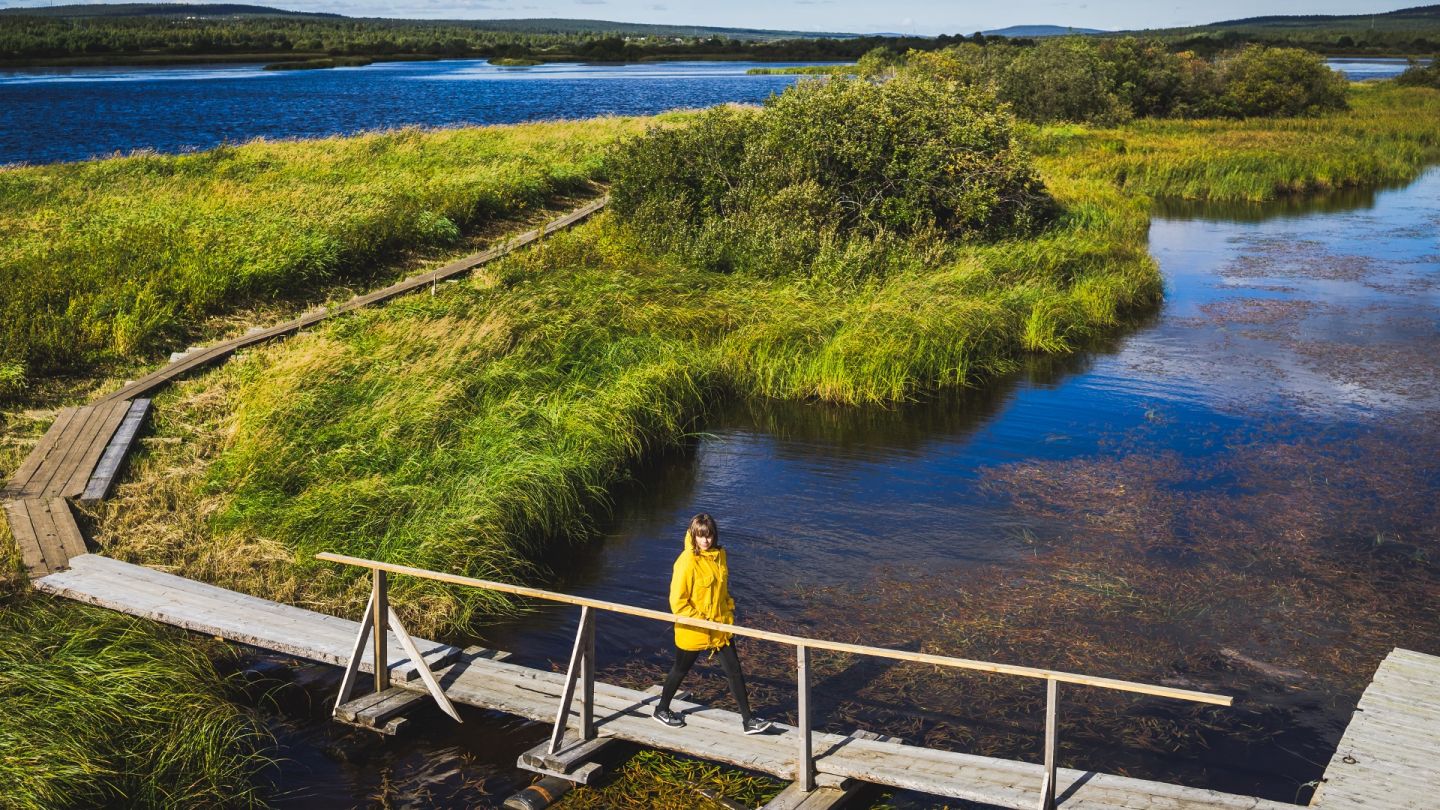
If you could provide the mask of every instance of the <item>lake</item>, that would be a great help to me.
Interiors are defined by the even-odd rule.
[[[0,163],[73,161],[142,149],[173,153],[259,138],[310,138],[408,126],[435,127],[513,123],[560,118],[575,119],[606,115],[646,115],[677,108],[704,107],[727,102],[759,103],[798,80],[798,76],[745,75],[748,68],[802,63],[686,62],[621,65],[551,64],[520,68],[495,67],[482,60],[382,63],[363,67],[296,71],[266,71],[259,64],[148,68],[48,68],[0,70]]]
[[[408,126],[432,127],[495,124],[604,115],[646,115],[677,108],[703,107],[726,102],[759,103],[798,80],[797,76],[745,75],[750,67],[774,67],[809,63],[688,62],[611,65],[550,64],[523,68],[496,67],[483,60],[381,63],[363,67],[297,71],[265,71],[260,64],[171,67],[46,68],[0,70],[0,164],[72,161],[142,149],[174,153],[260,138],[310,138]],[[1357,80],[1393,77],[1405,69],[1405,59],[1330,59],[1331,66]]]

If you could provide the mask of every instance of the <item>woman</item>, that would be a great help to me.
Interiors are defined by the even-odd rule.
[[[720,546],[717,527],[711,515],[701,513],[693,517],[685,537],[685,548],[674,563],[670,593],[671,611],[678,615],[729,624],[734,622],[734,603],[728,592],[728,570],[725,550]],[[656,720],[670,727],[682,727],[686,723],[680,715],[670,710],[670,703],[681,682],[701,653],[707,650],[719,656],[732,694],[739,708],[745,734],[759,734],[768,730],[772,724],[751,714],[743,675],[731,634],[720,631],[688,627],[677,622],[675,626],[676,657],[654,714]]]

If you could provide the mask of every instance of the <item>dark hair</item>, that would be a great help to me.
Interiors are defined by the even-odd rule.
[[[714,539],[710,548],[715,549],[721,548],[718,528],[714,519],[707,513],[699,513],[691,519],[687,533],[692,539],[691,549],[693,554],[699,555],[700,551],[698,543],[693,542],[696,537],[702,535]]]

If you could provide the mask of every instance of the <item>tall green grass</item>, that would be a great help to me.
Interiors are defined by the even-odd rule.
[[[145,622],[106,611],[32,598],[0,607],[0,699],[6,710],[0,727],[0,807],[27,810],[108,806],[146,808],[258,805],[254,754],[266,739],[226,696],[211,662],[197,646]]]
[[[0,395],[19,390],[13,378],[22,365],[33,376],[105,359],[145,357],[168,344],[204,316],[328,283],[366,278],[375,273],[374,263],[403,250],[452,244],[466,230],[538,207],[547,197],[580,189],[600,173],[605,148],[620,136],[638,131],[650,119],[609,119],[431,131],[411,129],[353,137],[296,142],[257,142],[178,157],[146,154],[87,162],[0,170],[0,233],[5,234],[0,277]]]
[[[1265,201],[1289,195],[1404,182],[1414,177],[1420,167],[1440,158],[1440,92],[1431,89],[1399,86],[1389,82],[1350,85],[1350,111],[1319,116],[1294,118],[1171,120],[1145,119],[1120,127],[1053,126],[1034,130],[1030,142],[1046,175],[1075,174],[1108,180],[1128,192],[1157,197],[1225,201]]]

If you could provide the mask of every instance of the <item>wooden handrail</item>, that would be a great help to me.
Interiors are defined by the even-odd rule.
[[[529,587],[515,585],[326,552],[315,554],[316,559],[446,583],[479,588],[525,597],[574,605],[698,628],[716,630],[736,635],[812,649],[819,649],[982,672],[1019,676],[1102,688],[1125,692],[1224,706],[1233,704],[1229,696],[1040,668],[1013,665],[816,639],[687,617],[672,613]]]

